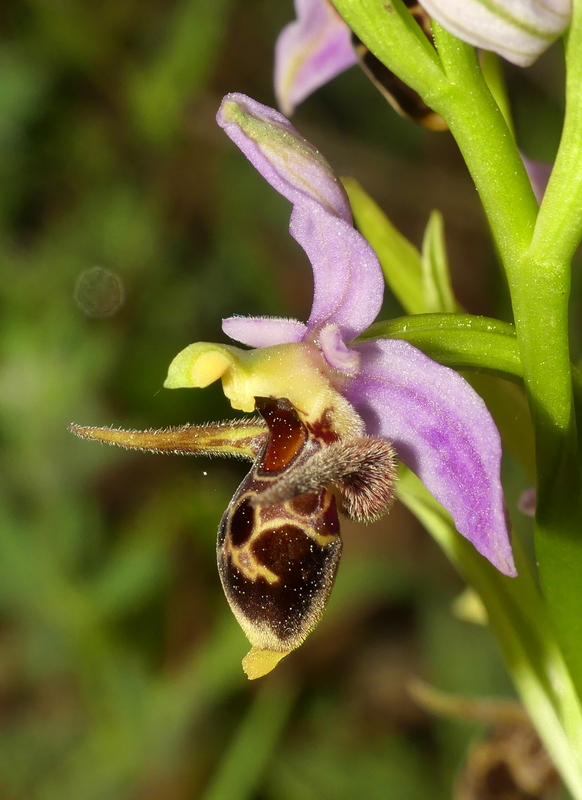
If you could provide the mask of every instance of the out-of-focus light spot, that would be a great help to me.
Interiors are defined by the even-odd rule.
[[[76,303],[87,316],[95,318],[105,318],[113,315],[121,308],[125,299],[125,289],[121,279],[115,272],[99,266],[95,266],[82,271],[78,277],[75,285],[74,296]]]

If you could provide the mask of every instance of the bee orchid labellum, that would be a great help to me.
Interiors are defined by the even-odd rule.
[[[371,522],[387,511],[393,499],[396,455],[413,470],[452,516],[459,532],[504,574],[515,575],[500,478],[500,437],[483,401],[458,373],[433,361],[404,340],[353,341],[373,322],[382,305],[383,277],[375,252],[354,228],[347,197],[339,180],[321,154],[278,112],[239,94],[225,97],[217,121],[268,182],[293,204],[289,231],[307,253],[314,271],[314,301],[307,324],[294,319],[230,317],[222,321],[224,333],[252,349],[201,342],[189,345],[172,360],[165,388],[202,388],[219,379],[233,408],[246,412],[258,410],[263,418],[145,432],[70,426],[80,436],[148,451],[243,457],[254,461],[250,472],[236,492],[219,525],[218,564],[225,595],[253,647],[242,663],[250,679],[262,676],[304,641],[321,617],[336,575],[341,551],[338,511],[357,521]]]
[[[269,671],[281,658],[300,644],[318,621],[334,582],[341,552],[340,529],[335,496],[325,487],[292,496],[282,501],[265,504],[260,499],[275,487],[287,470],[305,463],[325,445],[302,424],[292,406],[285,400],[261,399],[258,404],[269,426],[269,436],[253,467],[236,492],[220,523],[217,546],[218,566],[224,592],[235,615],[253,647],[242,663],[249,677],[257,677]]]
[[[257,404],[269,427],[269,436],[252,469],[235,494],[220,523],[217,546],[219,572],[225,594],[234,613],[253,647],[243,661],[245,672],[253,679],[269,671],[287,654],[299,646],[319,621],[335,579],[342,547],[336,498],[329,484],[332,479],[347,486],[359,480],[366,483],[371,470],[380,476],[376,501],[381,496],[386,511],[391,501],[394,464],[392,448],[381,442],[376,455],[366,465],[356,456],[358,448],[366,450],[367,438],[355,440],[354,457],[349,465],[339,455],[337,434],[321,425],[319,429],[303,424],[293,406],[286,399],[257,398]],[[347,493],[346,512],[351,509],[353,486]],[[379,512],[370,508],[374,516]]]
[[[342,549],[338,509],[357,521],[373,521],[387,511],[392,501],[395,466],[393,448],[385,441],[365,436],[341,438],[330,426],[327,415],[306,425],[287,399],[254,398],[267,427],[254,419],[248,426],[239,421],[145,432],[71,426],[71,430],[80,436],[135,449],[157,452],[254,457],[254,466],[238,488],[220,522],[217,544],[218,569],[226,599],[253,647],[243,661],[243,669],[252,680],[269,672],[283,657],[299,646],[319,622],[336,576]]]

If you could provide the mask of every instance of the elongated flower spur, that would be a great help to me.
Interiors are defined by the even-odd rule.
[[[264,178],[293,205],[289,231],[309,256],[314,276],[314,301],[307,324],[293,319],[231,317],[223,320],[224,333],[252,349],[198,342],[184,349],[171,364],[165,387],[204,387],[220,378],[233,408],[262,415],[251,420],[146,432],[71,427],[78,435],[145,450],[240,456],[254,460],[252,469],[235,494],[219,525],[218,566],[226,597],[253,647],[242,663],[251,679],[269,672],[279,660],[301,644],[319,620],[335,578],[341,549],[338,511],[359,522],[377,519],[389,508],[393,495],[396,456],[406,463],[451,514],[459,531],[504,574],[515,575],[499,476],[501,452],[499,434],[482,400],[459,374],[435,362],[403,340],[352,341],[374,321],[383,301],[383,278],[375,253],[353,226],[347,195],[326,161],[280,113],[239,94],[226,95],[216,119]]]

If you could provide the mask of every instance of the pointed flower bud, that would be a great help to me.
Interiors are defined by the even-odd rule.
[[[243,151],[255,167],[276,190],[294,204],[311,199],[334,215],[351,223],[351,212],[345,192],[339,180],[325,159],[314,146],[305,140],[283,115],[241,94],[231,94],[224,98],[218,113],[218,122],[228,135]]]

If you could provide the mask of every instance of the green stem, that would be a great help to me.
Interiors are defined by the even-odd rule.
[[[544,592],[566,656],[578,686],[582,691],[582,595],[579,577],[582,571],[582,510],[580,502],[580,478],[573,407],[568,336],[569,251],[565,243],[571,244],[572,235],[566,236],[567,222],[557,227],[558,215],[547,213],[546,218],[555,220],[545,239],[535,229],[537,214],[535,200],[516,146],[479,70],[474,51],[435,25],[435,39],[452,91],[435,108],[449,123],[479,192],[506,271],[511,295],[525,386],[528,394],[536,436],[536,462],[538,474],[538,509],[536,529],[536,547]],[[553,249],[551,235],[561,235],[564,246]],[[571,136],[565,131],[566,143]]]
[[[531,245],[524,262],[532,277],[530,283],[535,309],[539,314],[537,328],[532,327],[529,348],[533,363],[529,366],[523,361],[532,400],[532,411],[537,432],[539,481],[536,544],[541,579],[565,653],[580,689],[582,685],[582,591],[580,577],[582,570],[582,486],[576,440],[576,426],[568,377],[570,369],[565,363],[569,358],[567,333],[570,280],[569,262],[582,235],[582,2],[578,0],[573,5],[573,15],[567,45],[566,112],[562,137],[553,172],[540,210]],[[545,398],[549,401],[553,399],[552,406],[541,401]]]
[[[435,107],[434,100],[446,92],[448,84],[438,56],[427,38],[408,12],[401,0],[333,0],[333,4],[349,26],[379,60],[419,93],[431,108]]]
[[[518,277],[514,269],[529,246],[533,234],[538,208],[524,165],[509,128],[483,77],[474,49],[457,39],[433,22],[435,41],[449,81],[449,89],[437,102],[436,110],[443,114],[460,149],[477,188],[510,282]]]
[[[538,261],[551,267],[555,262],[565,264],[569,262],[582,237],[582,1],[574,0],[572,18],[566,46],[566,109],[563,133],[552,173],[539,213],[531,248]]]
[[[538,208],[516,144],[483,78],[474,50],[432,23],[441,69],[434,84],[427,89],[427,63],[415,70],[408,55],[402,55],[403,37],[392,21],[401,15],[400,4],[376,0],[335,0],[336,5],[359,36],[387,66],[416,90],[447,121],[478,190],[505,270],[510,288],[523,375],[536,432],[536,459],[539,489],[536,543],[543,589],[562,646],[577,685],[582,692],[582,593],[579,583],[582,572],[582,528],[581,487],[574,418],[567,327],[567,307],[569,288],[569,260],[582,231],[582,0],[575,0],[568,46],[568,99],[564,131],[555,171],[538,219]]]

